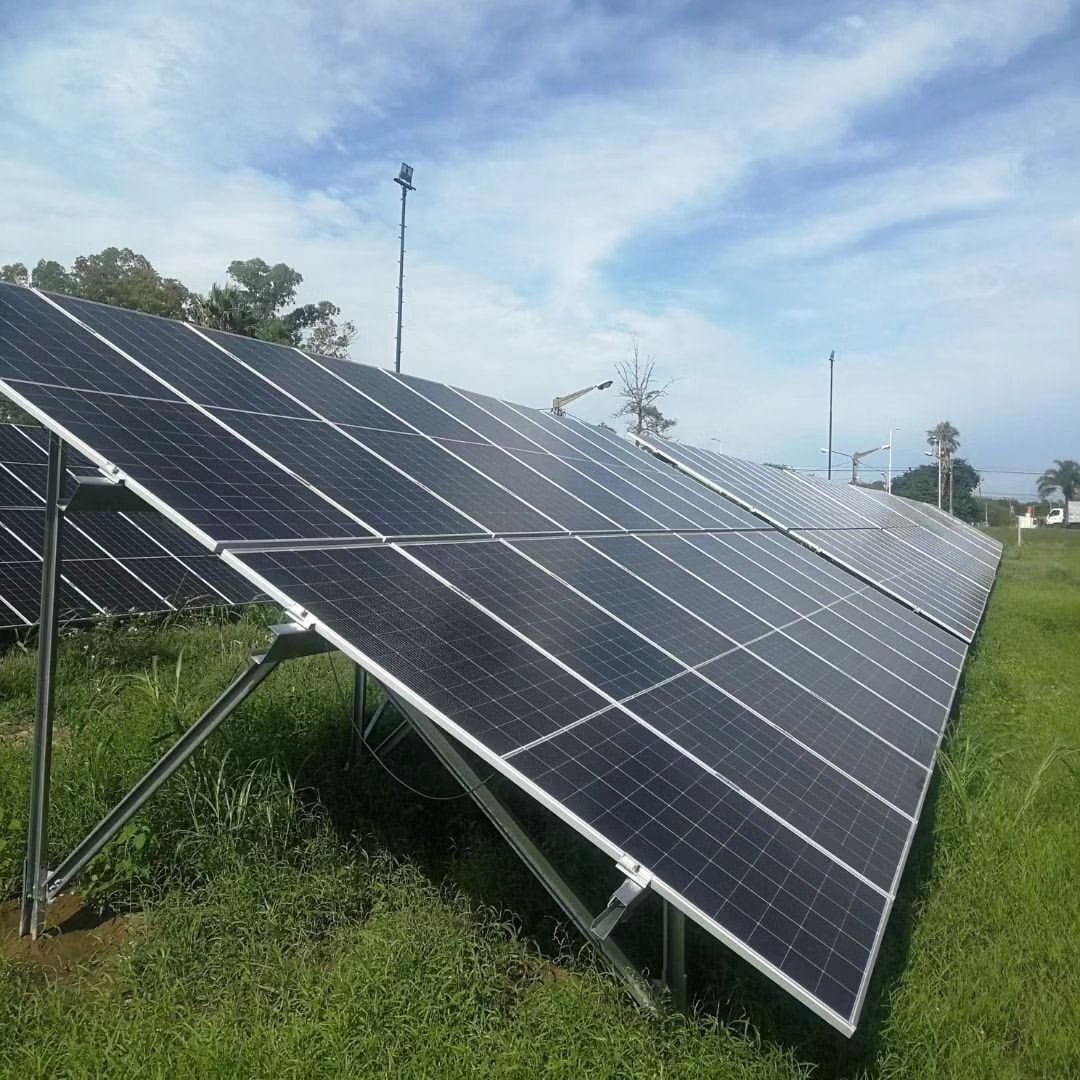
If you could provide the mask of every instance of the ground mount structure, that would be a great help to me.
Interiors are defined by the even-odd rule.
[[[622,914],[651,892],[664,901],[667,980],[677,1001],[683,995],[683,920],[690,918],[842,1032],[854,1032],[966,657],[989,596],[1001,548],[977,531],[925,507],[666,442],[635,446],[612,431],[430,381],[31,289],[0,285],[0,390],[51,432],[41,542],[40,682],[23,926],[33,932],[47,904],[280,659],[332,647],[355,663],[359,682],[372,675],[578,925],[643,999],[642,986],[609,934]],[[56,599],[65,520],[79,504],[62,496],[66,449],[83,454],[116,501],[135,498],[288,612],[292,623],[81,846],[50,872],[45,841]],[[595,917],[475,772],[479,759],[610,856],[621,877],[607,910]]]

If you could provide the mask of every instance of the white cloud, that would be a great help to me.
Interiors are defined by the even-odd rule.
[[[1005,64],[1068,17],[1063,2],[877,6],[776,35],[746,26],[666,24],[645,7],[616,16],[559,2],[539,13],[496,5],[233,3],[226,7],[203,0],[161,11],[105,0],[44,23],[45,31],[0,47],[0,86],[25,88],[0,117],[0,261],[61,258],[120,242],[147,252],[163,272],[204,288],[236,257],[282,258],[305,272],[305,299],[331,297],[360,325],[357,359],[386,364],[392,356],[397,214],[389,178],[399,153],[416,163],[419,189],[410,206],[405,358],[409,370],[537,404],[608,373],[634,332],[677,379],[669,401],[686,439],[721,436],[729,449],[768,459],[803,457],[821,442],[826,341],[841,348],[844,377],[838,398],[845,437],[857,442],[895,422],[914,432],[948,412],[963,430],[1006,431],[1039,415],[1048,392],[1016,358],[1037,343],[1040,364],[1064,387],[1076,389],[1075,305],[1065,284],[1077,280],[1075,211],[1060,210],[1075,170],[1060,126],[1018,106],[1006,133],[988,128],[945,143],[877,120],[916,110],[932,129],[937,82]],[[670,234],[687,246],[704,219],[717,229],[761,176],[802,168],[838,173],[795,206],[771,205],[749,238],[702,250],[668,305],[623,285],[639,268],[623,262],[628,242]],[[852,253],[849,248],[898,225],[931,225],[924,236]],[[756,313],[739,310],[741,278],[756,273]],[[613,402],[597,393],[582,401],[582,414],[601,419]],[[1051,443],[1017,440],[1015,453],[1049,455]],[[814,272],[790,268],[791,256],[814,256]],[[900,164],[914,140],[919,163]]]

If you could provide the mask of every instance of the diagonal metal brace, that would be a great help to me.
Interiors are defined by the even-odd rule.
[[[467,792],[588,942],[595,946],[615,973],[623,979],[630,994],[641,1007],[651,1012],[656,1010],[656,999],[636,966],[614,942],[591,932],[592,917],[590,910],[530,837],[516,817],[488,786],[450,739],[433,721],[387,690],[388,695],[403,716],[407,717],[414,730]]]
[[[153,795],[205,742],[209,737],[282,661],[326,651],[333,648],[312,630],[295,624],[273,626],[274,640],[266,651],[252,656],[247,668],[150,768],[119,803],[101,820],[47,878],[45,891],[47,901],[51,902],[73,881]]]

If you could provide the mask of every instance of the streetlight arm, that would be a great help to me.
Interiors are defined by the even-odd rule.
[[[854,460],[861,460],[870,455],[879,451],[889,449],[889,444],[883,444],[883,445],[859,452],[856,453],[852,456]]]
[[[554,415],[562,415],[568,405],[594,390],[601,390],[609,388],[612,384],[612,380],[608,380],[600,384],[596,384],[585,387],[568,395],[554,398],[551,410]]]

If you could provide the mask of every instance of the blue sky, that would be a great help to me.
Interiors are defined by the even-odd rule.
[[[921,461],[925,428],[946,417],[960,429],[962,452],[986,472],[986,490],[1022,494],[1052,458],[1080,455],[1080,12],[1065,1],[895,4],[453,4],[190,0],[186,3],[70,2],[7,5],[0,47],[0,262],[62,259],[117,243],[144,251],[162,272],[204,289],[234,257],[287,261],[305,273],[304,299],[333,298],[360,327],[354,358],[385,366],[393,359],[398,190],[391,180],[402,158],[415,165],[417,192],[410,202],[404,368],[532,404],[608,376],[635,336],[674,384],[666,406],[686,441],[720,440],[730,453],[806,466],[824,460],[828,350],[837,349],[835,446],[848,450],[884,442],[893,425],[898,465]],[[614,403],[600,392],[581,402],[580,415],[602,420]]]

